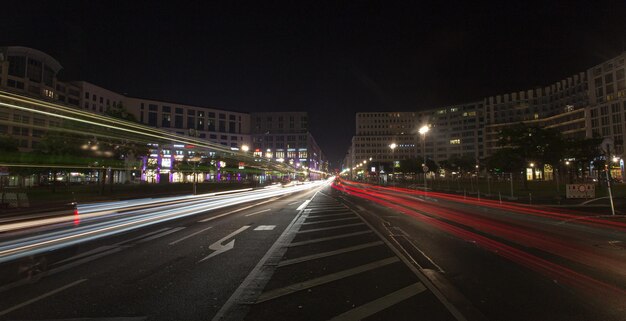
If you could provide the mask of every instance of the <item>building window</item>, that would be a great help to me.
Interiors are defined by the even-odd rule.
[[[175,128],[183,128],[183,116],[181,115],[175,115]]]
[[[149,114],[148,125],[156,127],[157,125],[157,113],[153,112],[149,112]]]
[[[195,117],[188,117],[187,124],[187,128],[190,129],[194,129],[195,125]],[[195,113],[194,114],[195,116]]]
[[[450,142],[450,144],[456,145],[461,143],[461,140],[459,139],[451,139]]]
[[[171,115],[169,114],[163,114],[162,119],[162,127],[169,128],[171,125]]]

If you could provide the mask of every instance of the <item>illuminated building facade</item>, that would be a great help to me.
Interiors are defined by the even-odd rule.
[[[312,135],[309,131],[309,118],[307,112],[262,112],[260,113],[251,113],[252,143],[252,152],[259,157],[263,157],[290,164],[296,167],[308,170],[311,178],[316,179],[321,177],[317,171],[327,171],[328,167],[328,163],[319,146]]]

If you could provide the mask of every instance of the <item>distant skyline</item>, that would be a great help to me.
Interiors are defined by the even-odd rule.
[[[175,6],[170,2],[36,1],[25,3],[13,3],[0,13],[0,45],[21,45],[44,51],[57,59],[65,67],[62,79],[83,80],[128,95],[240,111],[306,111],[310,113],[312,133],[335,167],[339,165],[354,133],[354,114],[359,111],[415,111],[477,100],[488,96],[544,86],[585,70],[624,51],[626,40],[625,1],[501,2],[481,6],[461,1],[422,3],[384,1],[340,2],[321,2],[223,3],[189,2],[187,6]]]

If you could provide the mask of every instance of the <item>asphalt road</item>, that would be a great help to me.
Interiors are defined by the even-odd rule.
[[[424,194],[418,191],[398,190],[345,182],[337,187],[343,192],[345,201],[378,230],[408,254],[435,283],[441,282],[441,288],[451,290],[447,297],[459,299],[457,305],[474,307],[490,320],[626,320],[626,220],[603,218],[578,212],[570,215],[567,211],[546,208],[502,205],[494,202],[488,204],[481,200],[458,197],[440,197],[437,193]]]
[[[625,320],[624,301],[626,252],[622,246],[626,240],[621,224],[608,225],[585,218],[558,216],[551,212],[520,215],[518,208],[505,208],[455,200],[359,186],[349,190],[327,186],[230,206],[176,218],[48,253],[45,260],[22,258],[19,264],[43,265],[48,272],[30,275],[31,282],[8,282],[0,287],[0,320],[368,320]]]
[[[110,237],[100,239],[49,254],[50,259],[46,262],[50,274],[31,284],[5,285],[0,293],[0,318],[12,320],[38,320],[92,318],[132,318],[156,320],[204,320],[212,318],[299,212],[298,207],[316,191],[312,190],[264,200],[252,202],[168,221]],[[234,241],[232,250],[223,251]]]

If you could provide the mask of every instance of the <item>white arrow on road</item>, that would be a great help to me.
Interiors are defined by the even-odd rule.
[[[242,227],[221,239],[210,245],[209,249],[216,251],[209,255],[198,262],[199,263],[213,257],[230,250],[234,248],[235,239],[224,245],[220,244],[230,238],[242,232],[251,226],[242,226]]]

